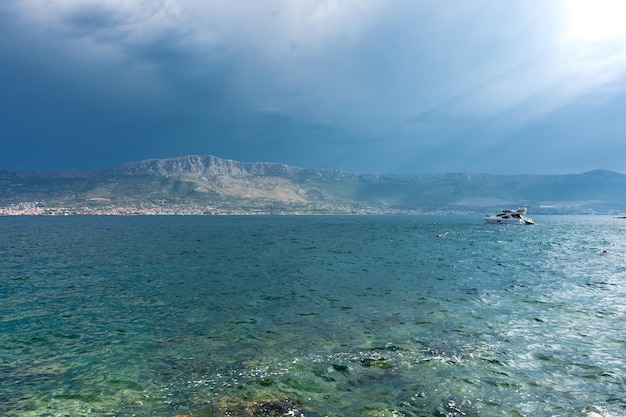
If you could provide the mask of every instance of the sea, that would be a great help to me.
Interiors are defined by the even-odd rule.
[[[0,416],[245,416],[276,415],[305,416],[551,417],[556,416],[613,417],[626,415],[626,220],[605,216],[534,216],[535,226],[491,225],[474,215],[356,216],[33,216],[0,217]]]

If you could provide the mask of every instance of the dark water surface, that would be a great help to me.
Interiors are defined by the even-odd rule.
[[[0,416],[174,416],[178,414],[219,415],[225,404],[286,395],[301,401],[305,414],[323,416],[569,416],[612,417],[626,415],[626,221],[607,217],[536,217],[537,226],[485,225],[479,216],[371,216],[115,217],[8,217],[0,218]],[[438,239],[436,233],[452,232]]]

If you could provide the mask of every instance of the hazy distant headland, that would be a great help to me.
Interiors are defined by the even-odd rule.
[[[152,159],[129,163],[103,170],[42,172],[22,171],[0,171],[0,215],[27,214],[266,214],[430,214],[445,213],[474,214],[526,205],[532,214],[616,214],[626,212],[626,175],[603,170],[567,175],[498,175],[463,173],[408,175],[357,174],[337,170],[300,168],[277,163],[232,161],[212,156],[190,156],[165,159]]]

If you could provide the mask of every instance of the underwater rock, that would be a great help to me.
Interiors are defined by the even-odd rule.
[[[383,357],[367,357],[360,359],[360,362],[363,367],[376,367],[382,369],[391,369],[392,367],[393,366],[388,363],[387,363],[385,358]]]
[[[349,370],[348,366],[340,364],[332,364],[332,367],[335,371],[340,372],[348,372]]]
[[[298,417],[304,417],[305,415],[309,417],[315,417],[318,415],[309,411],[302,410],[300,402],[296,399],[286,396],[278,396],[280,397],[262,401],[235,401],[229,400],[222,408],[223,415],[231,417],[281,417],[285,416]]]
[[[272,385],[275,383],[273,379],[269,377],[264,377],[254,381],[258,384],[262,386],[267,387]]]

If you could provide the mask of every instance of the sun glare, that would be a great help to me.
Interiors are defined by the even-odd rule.
[[[562,4],[565,13],[566,29],[566,38],[579,40],[592,41],[600,41],[626,34],[626,26],[625,22],[626,14],[626,1],[622,0],[565,0]]]

